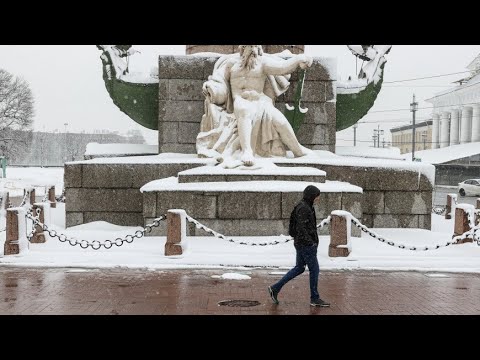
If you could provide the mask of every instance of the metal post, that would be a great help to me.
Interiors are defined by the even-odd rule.
[[[356,130],[358,126],[359,125],[355,124],[353,125],[354,135],[354,146],[356,146]]]
[[[415,93],[413,96],[413,101],[410,105],[411,113],[412,111],[413,116],[412,121],[413,119],[412,128],[412,161],[415,161],[415,114],[418,108],[418,103],[415,102]]]
[[[375,134],[374,137],[376,145],[376,146],[374,144],[374,147],[378,147],[379,149],[380,145],[380,135],[382,135],[384,134],[384,130],[380,130],[380,125],[378,125],[377,129],[375,129],[373,130]]]
[[[68,160],[68,154],[67,145],[68,147],[67,138],[67,129],[68,123],[64,123],[65,129],[65,144],[64,161],[67,162]]]

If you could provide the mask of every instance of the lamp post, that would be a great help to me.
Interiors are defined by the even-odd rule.
[[[353,126],[354,134],[354,146],[356,146],[356,130],[358,126],[358,125],[356,122]]]
[[[415,161],[415,113],[418,109],[418,104],[419,103],[415,102],[415,94],[413,94],[413,101],[410,105],[410,111],[412,112],[413,116],[412,121],[413,119],[412,128],[412,161]]]
[[[427,135],[426,133],[422,133],[422,136],[421,134],[423,141],[423,150],[426,150],[426,141]]]
[[[373,130],[375,135],[374,134],[374,139],[376,144],[374,144],[374,147],[380,147],[380,135],[382,135],[384,134],[384,130],[380,130],[380,125],[379,125],[376,127],[378,128]]]
[[[65,129],[65,144],[64,161],[67,162],[68,160],[68,158],[67,153],[68,155],[67,146],[67,129],[68,123],[64,123]]]

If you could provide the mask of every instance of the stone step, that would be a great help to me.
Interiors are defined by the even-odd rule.
[[[312,167],[279,167],[274,165],[269,167],[256,169],[251,170],[247,168],[233,169],[226,169],[219,166],[203,166],[183,171],[178,173],[178,182],[183,183],[219,182],[252,181],[301,181],[317,183],[325,183],[326,172]]]
[[[334,182],[316,183],[300,181],[247,181],[188,183],[179,183],[178,178],[173,177],[150,182],[141,189],[143,196],[143,216],[146,224],[150,223],[155,218],[164,214],[170,209],[183,209],[192,217],[214,230],[227,236],[271,236],[283,234],[287,234],[290,214],[294,207],[302,198],[305,187],[312,184],[320,189],[320,204],[315,208],[318,222],[327,217],[334,210],[345,210],[350,212],[357,218],[362,218],[362,204],[363,194],[361,188],[344,182]],[[166,222],[165,224],[151,232],[149,236],[166,236]],[[208,236],[206,232],[193,228],[187,235],[196,236]],[[353,231],[359,230],[352,227]]]

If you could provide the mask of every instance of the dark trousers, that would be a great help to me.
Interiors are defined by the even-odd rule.
[[[290,270],[286,275],[275,284],[271,287],[274,291],[278,293],[286,283],[293,279],[305,271],[305,266],[308,266],[309,271],[310,283],[310,297],[312,301],[319,299],[318,287],[319,267],[317,256],[317,245],[310,246],[306,246],[300,247],[296,250],[296,263],[295,267]]]

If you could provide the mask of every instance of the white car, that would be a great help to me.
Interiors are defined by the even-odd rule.
[[[461,197],[462,196],[480,196],[480,179],[470,179],[462,182],[458,184],[458,191]]]

